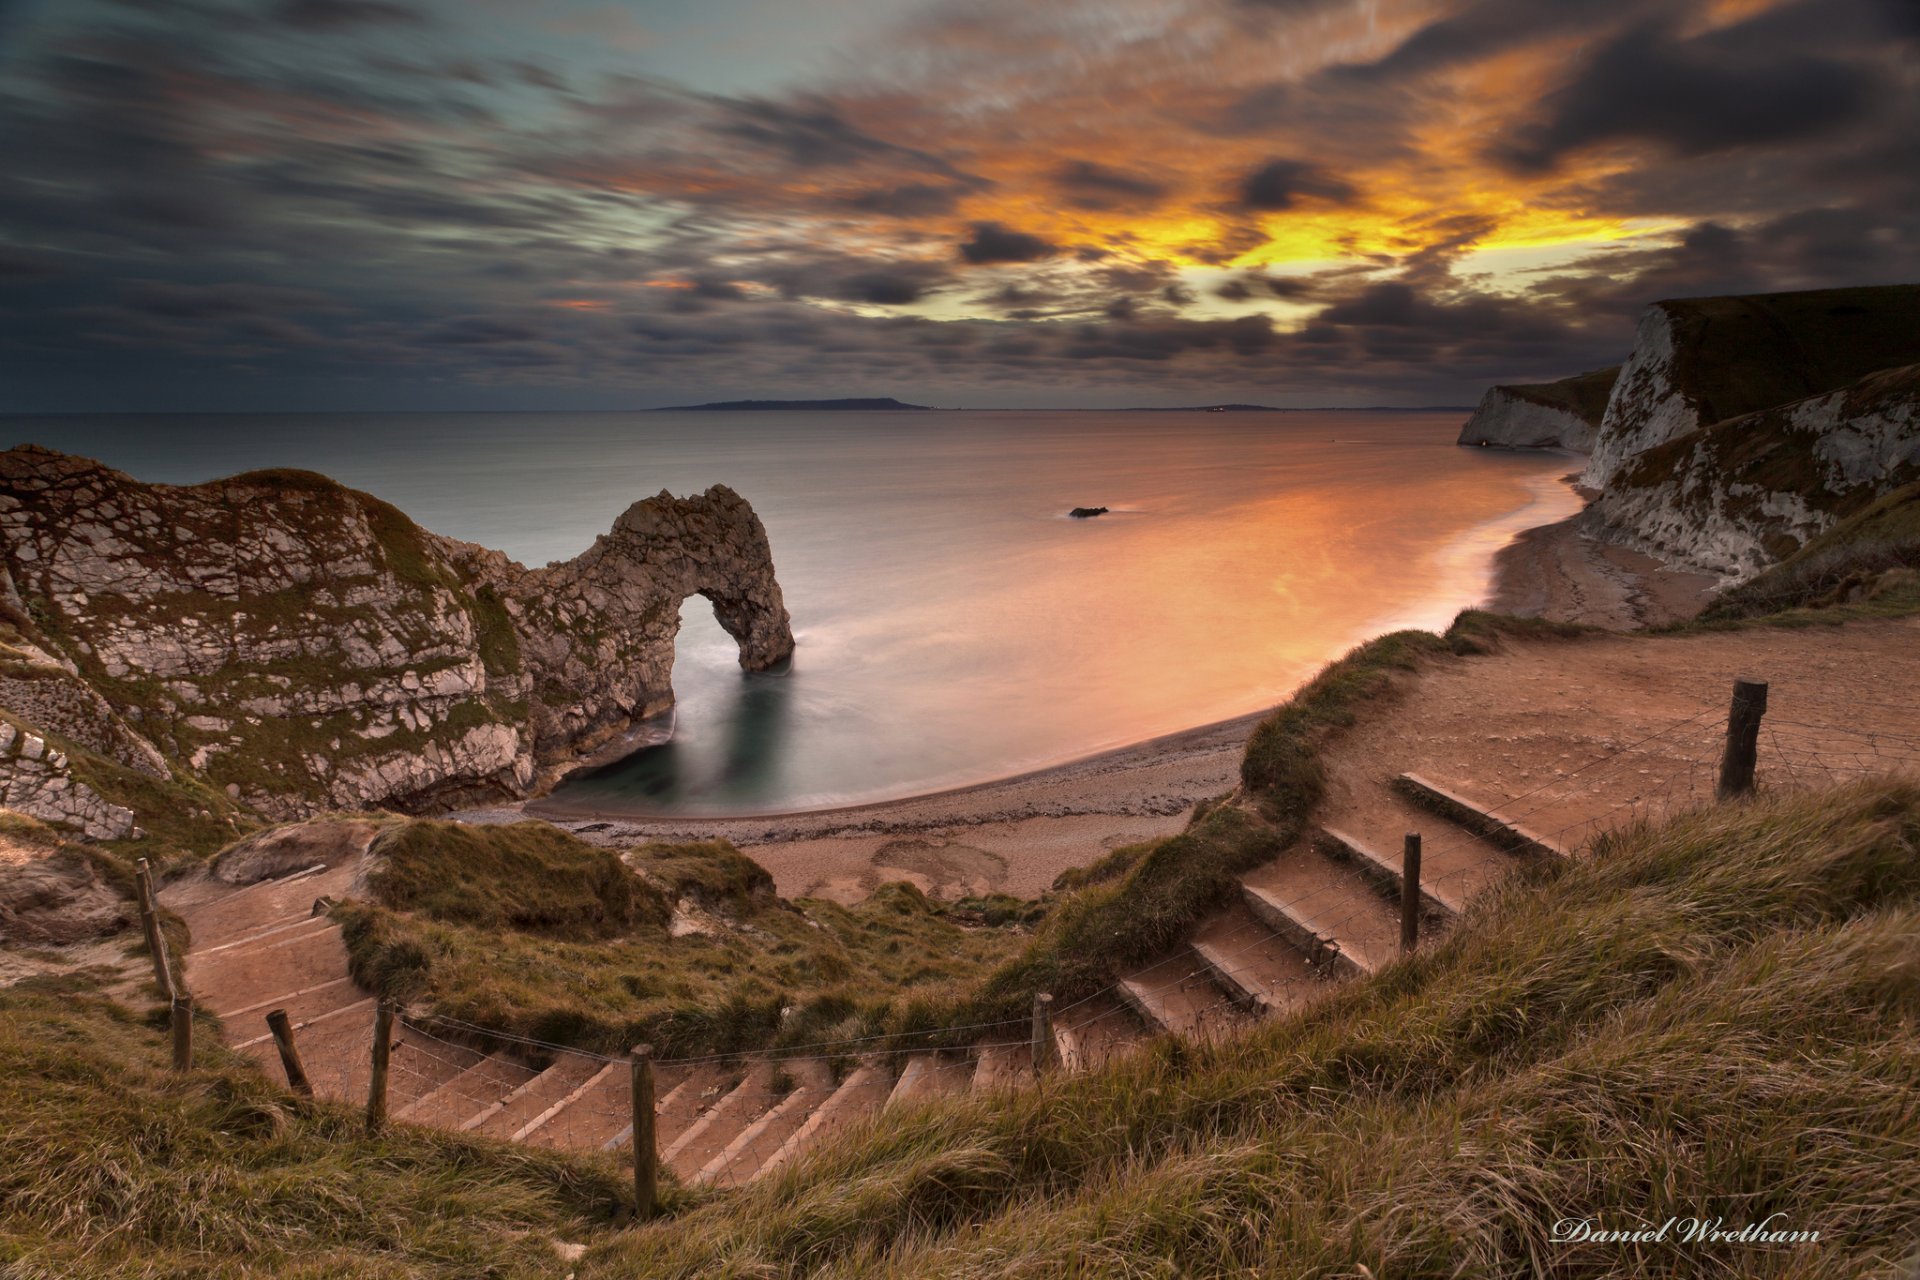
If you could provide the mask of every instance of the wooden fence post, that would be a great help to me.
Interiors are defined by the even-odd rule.
[[[1034,997],[1031,1032],[1031,1055],[1033,1071],[1038,1075],[1050,1070],[1055,1064],[1051,1018],[1052,994],[1040,993]]]
[[[275,1042],[289,1086],[293,1091],[309,1098],[313,1097],[314,1092],[298,1053],[290,1021],[284,1009],[277,1009],[266,1015],[266,1021]]]
[[[1762,718],[1767,708],[1768,686],[1766,682],[1747,679],[1735,679],[1726,735],[1726,743],[1717,788],[1717,798],[1723,801],[1753,792],[1757,760],[1757,739]]]
[[[170,1003],[170,1023],[172,1047],[172,1067],[177,1072],[188,1072],[192,1065],[192,999],[185,995],[174,995]]]
[[[366,1128],[369,1136],[376,1135],[384,1126],[387,1115],[387,1100],[392,1031],[395,1011],[393,1003],[383,997],[376,1006],[369,1087],[366,1109]]]
[[[157,913],[157,904],[148,860],[143,857],[137,860],[136,886],[143,930],[152,961],[156,983],[165,999],[171,1002],[179,993],[173,977],[166,944]]]
[[[632,1142],[636,1199],[636,1220],[642,1222],[652,1219],[657,1210],[657,1189],[658,1161],[655,1126],[656,1116],[655,1089],[651,1045],[640,1045],[630,1051],[632,1110]]]
[[[1417,946],[1421,903],[1420,879],[1421,873],[1422,839],[1420,833],[1410,832],[1405,834],[1403,848],[1403,870],[1401,892],[1401,935],[1400,948],[1403,955],[1411,954]]]

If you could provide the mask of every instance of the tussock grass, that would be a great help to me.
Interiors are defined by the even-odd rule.
[[[1106,1070],[1025,1093],[893,1112],[763,1183],[602,1247],[585,1260],[580,1277],[1244,1275],[1405,1276],[1891,1275],[1920,1225],[1920,793],[1914,785],[1883,783],[1724,807],[1615,837],[1590,862],[1533,869],[1484,900],[1440,947],[1218,1047],[1162,1040]],[[1775,1213],[1823,1236],[1815,1247],[1556,1245],[1547,1235],[1558,1218],[1591,1216],[1618,1228],[1705,1212],[1736,1226]]]
[[[487,929],[509,928],[529,932],[563,932],[569,936],[610,936],[644,926],[662,927],[671,914],[671,902],[632,871],[615,852],[592,846],[553,826],[535,821],[485,827],[432,820],[396,824],[376,838],[368,853],[378,860],[368,886],[381,904],[443,922]]]
[[[931,901],[909,884],[888,884],[853,908],[815,899],[789,903],[774,896],[769,873],[725,842],[646,846],[621,857],[537,823],[477,829],[417,821],[383,835],[374,850],[390,859],[370,880],[387,905],[338,905],[354,974],[364,984],[447,1017],[540,1040],[611,1053],[645,1041],[667,1056],[773,1048],[878,1034],[902,1026],[937,1025],[978,979],[1016,951],[1027,935],[1014,915]],[[677,903],[682,927],[668,927]]]
[[[564,1274],[551,1241],[589,1242],[631,1213],[627,1179],[608,1161],[566,1156],[438,1131],[399,1127],[376,1141],[363,1137],[357,1113],[326,1105],[295,1105],[250,1065],[219,1048],[209,1028],[196,1037],[199,1068],[185,1078],[169,1072],[165,1034],[96,994],[83,979],[32,979],[0,993],[0,1274],[21,1280],[79,1277],[389,1277],[395,1280],[549,1277]]]

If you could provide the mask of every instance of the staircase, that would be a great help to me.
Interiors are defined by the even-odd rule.
[[[1060,1006],[1052,1015],[1050,1059],[1065,1072],[1094,1070],[1154,1035],[1211,1041],[1303,1004],[1339,979],[1375,973],[1399,956],[1402,832],[1425,832],[1421,893],[1422,939],[1447,926],[1473,897],[1523,858],[1565,856],[1552,842],[1442,785],[1410,773],[1380,785],[1362,812],[1314,833],[1242,879],[1240,898],[1200,924],[1183,945],[1127,974],[1108,991]],[[826,1059],[731,1059],[655,1065],[655,1140],[661,1163],[684,1181],[731,1186],[777,1171],[832,1135],[880,1112],[947,1096],[1021,1088],[1034,1080],[1032,1045],[1020,1027],[972,1048],[874,1056],[852,1062],[840,1075]],[[376,1001],[352,980],[339,927],[324,913],[325,899],[351,887],[357,856],[235,890],[202,883],[162,894],[193,930],[186,979],[203,1006],[223,1017],[230,1043],[278,1078],[282,1066],[263,1017],[275,1008],[287,1011],[307,1073],[319,1097],[351,1103],[365,1102]],[[628,1063],[567,1051],[487,1052],[432,1033],[433,1021],[401,1018],[392,1041],[388,1108],[392,1121],[470,1132],[555,1150],[621,1152],[633,1144]]]

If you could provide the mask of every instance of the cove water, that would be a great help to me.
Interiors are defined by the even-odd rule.
[[[430,530],[497,548],[531,565],[578,554],[634,499],[726,483],[748,498],[766,525],[799,645],[790,672],[748,676],[702,598],[686,602],[673,677],[679,700],[671,742],[563,786],[555,802],[597,812],[771,813],[894,798],[1003,777],[1269,707],[1354,643],[1401,626],[1439,627],[1487,594],[1493,554],[1520,529],[1570,515],[1579,502],[1557,478],[1572,466],[1565,456],[1456,448],[1460,412],[1177,413],[1094,412],[450,414],[12,418],[9,436],[95,457],[145,480],[184,483],[261,467],[312,468],[392,502]],[[1066,517],[1074,506],[1111,508],[1092,520]]]

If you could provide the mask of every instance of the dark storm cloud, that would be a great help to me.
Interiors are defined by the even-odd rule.
[[[74,0],[37,9],[65,24],[7,62],[0,86],[0,354],[0,407],[355,407],[612,405],[875,387],[944,402],[1005,403],[1033,392],[1143,402],[1147,397],[1469,401],[1483,382],[1554,377],[1621,358],[1638,311],[1653,297],[1920,277],[1920,83],[1910,71],[1920,5],[1874,0],[1787,3],[1731,24],[1699,0],[1439,0],[1421,23],[1413,6],[1196,0],[1154,41],[1096,3],[1050,6],[971,0],[951,42],[789,92],[676,84],[541,43],[541,22],[505,7],[470,41],[446,4]],[[1509,211],[1473,202],[1475,186],[1575,218],[1683,228],[1517,270],[1479,256]],[[1333,267],[1279,256],[1263,271],[1241,269],[1275,235],[1287,245],[1338,218]],[[1498,167],[1476,148],[1509,137]],[[1526,101],[1493,83],[1539,85]]]
[[[961,257],[974,264],[1021,263],[1034,262],[1055,255],[1060,248],[1038,236],[1016,230],[994,221],[972,223],[970,238],[959,246]]]
[[[1330,74],[1368,80],[1393,80],[1422,75],[1473,62],[1550,37],[1618,21],[1637,12],[1654,11],[1656,0],[1549,0],[1475,0],[1418,29],[1381,59],[1338,66]]]
[[[1165,198],[1170,190],[1165,183],[1090,161],[1076,160],[1060,166],[1052,175],[1054,183],[1078,206],[1098,210],[1151,207]]]
[[[1272,160],[1244,177],[1239,184],[1239,195],[1243,205],[1255,210],[1276,211],[1291,209],[1302,196],[1340,203],[1352,200],[1356,194],[1352,186],[1315,165],[1298,160],[1281,158]]]
[[[976,187],[972,184],[942,184],[909,183],[901,185],[870,188],[839,197],[838,204],[849,210],[902,219],[917,219],[952,213],[957,208],[961,198]]]
[[[1621,138],[1655,143],[1684,155],[1779,143],[1826,133],[1863,118],[1879,95],[1878,77],[1861,66],[1835,58],[1799,52],[1791,45],[1770,47],[1742,27],[1681,40],[1662,24],[1635,28],[1600,49],[1573,81],[1548,98],[1546,122],[1525,132],[1503,152],[1516,166],[1545,169],[1576,149]]]
[[[848,121],[833,104],[819,100],[787,102],[751,99],[715,99],[724,112],[714,127],[716,134],[756,145],[778,153],[795,166],[803,169],[855,167],[881,159],[900,166],[963,180],[967,177],[943,158],[923,150],[886,141]]]

